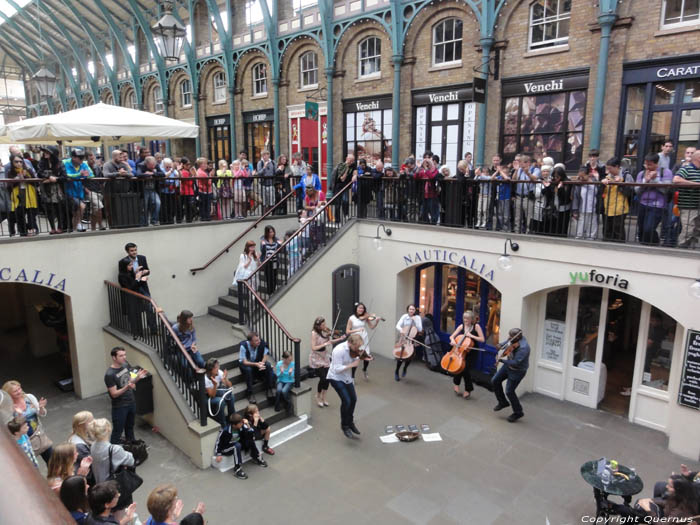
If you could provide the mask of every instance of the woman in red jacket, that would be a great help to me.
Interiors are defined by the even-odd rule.
[[[192,168],[189,159],[183,156],[180,160],[180,167],[179,171],[181,179],[180,189],[180,193],[184,207],[186,222],[191,223],[195,214],[196,207],[195,202],[194,180],[192,173]]]
[[[440,188],[437,183],[436,178],[439,172],[431,159],[425,158],[422,163],[420,169],[415,173],[415,178],[425,180],[424,191],[424,198],[423,207],[421,215],[423,222],[429,222],[432,224],[437,224],[440,208],[438,199]]]

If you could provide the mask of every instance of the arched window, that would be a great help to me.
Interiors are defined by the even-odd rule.
[[[568,43],[571,12],[571,0],[537,0],[531,5],[530,20],[530,40],[529,49],[532,50],[561,45]]]
[[[132,91],[131,90],[127,96],[126,103],[126,107],[128,107],[134,109],[138,109],[137,101],[136,99],[135,92]]]
[[[257,63],[253,68],[253,96],[267,95],[267,86],[266,65],[263,63]]]
[[[157,85],[153,90],[153,104],[154,110],[156,114],[160,114],[164,113],[164,104],[161,87]]]
[[[191,107],[192,103],[192,92],[191,83],[189,79],[184,79],[180,84],[181,106],[184,108]]]
[[[318,70],[317,55],[314,51],[309,51],[300,56],[300,84],[301,88],[306,88],[317,87],[318,83]]]
[[[381,58],[381,43],[379,38],[375,37],[369,37],[362,41],[361,41],[358,47],[359,78],[376,77],[380,76]]]
[[[221,71],[214,74],[213,81],[213,103],[222,103],[226,101],[227,97],[227,84],[226,86],[225,72]]]
[[[433,35],[433,65],[453,64],[461,62],[462,56],[462,21],[456,18],[449,18],[440,22],[434,26]]]

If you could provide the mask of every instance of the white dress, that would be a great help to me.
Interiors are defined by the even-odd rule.
[[[367,353],[371,355],[370,349],[368,345],[369,343],[369,338],[365,321],[358,319],[355,315],[351,315],[349,319],[351,323],[351,330],[361,329],[361,331],[355,332],[361,336],[363,341],[362,349],[364,349]]]
[[[247,279],[257,268],[257,262],[253,259],[247,268],[245,266],[251,259],[251,257],[245,254],[241,254],[240,257],[238,266],[235,272],[233,281],[232,285],[236,285],[238,281]]]

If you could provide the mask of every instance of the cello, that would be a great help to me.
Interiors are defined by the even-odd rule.
[[[445,354],[441,360],[441,367],[447,372],[454,375],[458,375],[462,373],[466,366],[466,357],[473,346],[473,340],[465,333],[459,342],[459,343],[453,346],[449,352]]]
[[[414,350],[413,342],[418,332],[418,331],[413,320],[411,325],[403,327],[398,341],[393,350],[393,356],[397,359],[401,360],[405,359],[409,359],[413,356]]]

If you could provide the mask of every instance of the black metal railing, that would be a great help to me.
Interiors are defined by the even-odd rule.
[[[297,208],[289,198],[295,180],[254,176],[237,179],[229,177],[131,177],[106,178],[85,177],[57,179],[54,183],[49,178],[0,179],[0,237],[25,236],[143,227],[150,225],[221,221],[295,213]]]
[[[700,226],[697,207],[687,205],[700,199],[700,189],[680,184],[641,184],[633,182],[594,182],[566,181],[555,187],[554,183],[501,180],[447,179],[422,180],[402,177],[376,178],[358,177],[357,189],[353,196],[357,203],[357,217],[412,223],[421,223],[464,228],[572,238],[619,243],[636,243],[668,247],[699,248]]]
[[[206,391],[204,387],[204,370],[197,367],[174,332],[163,312],[151,298],[124,288],[112,282],[104,281],[108,291],[110,326],[129,335],[155,350],[187,404],[203,427],[207,425],[207,406]]]

